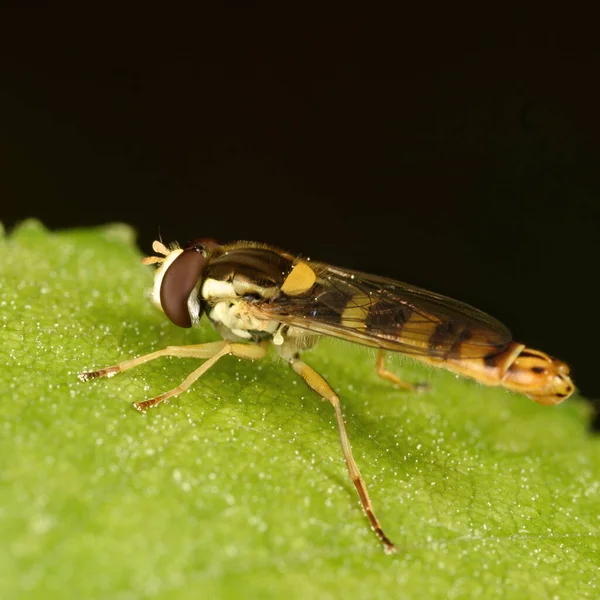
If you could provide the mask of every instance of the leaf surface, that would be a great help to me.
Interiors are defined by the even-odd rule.
[[[132,230],[122,225],[52,234],[35,222],[27,222],[0,242],[0,412],[0,597],[5,598],[481,598],[569,598],[598,596],[600,485],[599,441],[588,433],[584,403],[576,399],[552,408],[395,356],[389,366],[405,380],[430,382],[431,391],[409,395],[376,378],[373,352],[350,344],[325,340],[304,359],[325,376],[342,397],[350,438],[380,520],[401,551],[396,557],[386,557],[367,524],[345,470],[330,406],[320,400],[281,362],[248,363],[227,357],[210,370],[187,394],[142,416],[129,404],[174,387],[199,363],[188,359],[161,359],[115,377],[83,384],[76,379],[79,371],[103,367],[162,347],[219,339],[207,324],[193,331],[173,327],[150,303],[151,269],[140,264]]]

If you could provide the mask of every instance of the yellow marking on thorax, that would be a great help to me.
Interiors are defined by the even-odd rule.
[[[316,274],[305,262],[300,262],[295,265],[290,273],[281,286],[281,291],[287,295],[292,296],[301,294],[309,290],[314,284],[316,280]]]

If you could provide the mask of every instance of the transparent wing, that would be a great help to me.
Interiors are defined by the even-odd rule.
[[[306,294],[291,297],[283,295],[269,302],[262,302],[253,307],[258,313],[288,325],[366,345],[414,355],[425,355],[443,359],[484,357],[503,349],[512,339],[510,332],[503,324],[486,314],[464,303],[400,282],[359,272],[311,262],[312,267],[318,275],[316,283]]]

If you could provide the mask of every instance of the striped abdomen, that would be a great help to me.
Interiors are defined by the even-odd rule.
[[[526,394],[531,399],[541,404],[548,405],[557,404],[567,399],[574,391],[574,385],[569,375],[569,367],[561,361],[553,358],[542,352],[528,348],[521,344],[510,342],[504,350],[491,353],[482,358],[449,358],[445,359],[423,358],[425,362],[444,367],[492,386],[502,386],[513,391]]]
[[[316,274],[316,281],[299,294],[290,296],[284,292],[254,308],[260,316],[322,335],[328,335],[376,348],[407,354],[418,360],[471,377],[487,385],[504,387],[527,395],[540,404],[557,404],[570,396],[575,389],[567,365],[539,351],[530,349],[513,341],[509,330],[494,318],[464,303],[400,282],[363,273],[341,269],[320,263],[310,263]]]

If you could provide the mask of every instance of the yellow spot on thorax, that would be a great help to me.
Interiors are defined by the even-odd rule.
[[[316,274],[306,263],[300,262],[295,265],[290,273],[281,286],[281,291],[286,294],[292,296],[298,295],[310,290],[316,280]]]

